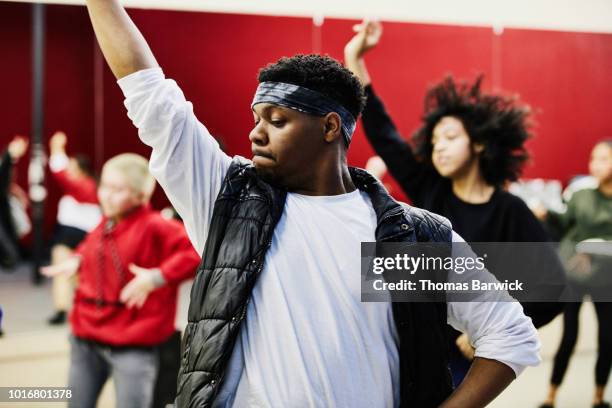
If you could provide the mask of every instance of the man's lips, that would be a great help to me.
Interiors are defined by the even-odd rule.
[[[256,157],[256,156],[264,158],[271,160],[275,160],[273,156],[270,154],[266,152],[260,151],[262,150],[252,149],[253,156]]]

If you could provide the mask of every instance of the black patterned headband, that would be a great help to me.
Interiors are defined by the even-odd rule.
[[[356,126],[356,118],[345,108],[341,104],[318,92],[297,85],[279,82],[271,82],[261,82],[258,87],[251,106],[252,107],[260,103],[268,103],[281,106],[295,110],[303,113],[321,116],[325,115],[331,112],[335,112],[340,116],[343,136],[347,146],[349,145]]]

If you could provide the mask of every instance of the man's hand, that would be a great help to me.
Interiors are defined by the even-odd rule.
[[[65,154],[65,150],[67,142],[67,137],[65,133],[61,131],[56,131],[50,139],[49,143],[49,147],[51,155],[60,154]]]
[[[54,265],[47,266],[41,268],[41,274],[48,277],[52,277],[60,275],[64,275],[68,277],[74,275],[78,270],[80,266],[81,260],[81,256],[72,256],[65,261]]]
[[[474,360],[475,350],[470,343],[469,339],[466,333],[462,333],[456,340],[456,344],[459,349],[465,358],[471,361]]]
[[[150,269],[143,268],[130,263],[129,270],[136,276],[122,289],[120,296],[120,302],[125,303],[128,308],[136,307],[141,308],[144,304],[149,294],[154,290],[164,284],[163,278],[159,269],[156,268]]]
[[[22,136],[15,136],[8,146],[8,152],[14,162],[17,162],[24,155],[27,150],[29,143],[27,138]]]
[[[354,36],[346,45],[344,51],[346,58],[358,59],[364,57],[362,56],[378,44],[382,34],[382,24],[377,21],[369,21],[365,20],[361,23],[353,26],[353,30],[356,34]]]

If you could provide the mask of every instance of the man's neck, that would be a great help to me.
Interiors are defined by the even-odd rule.
[[[351,178],[346,161],[335,161],[327,160],[315,165],[316,171],[307,181],[304,185],[290,191],[292,192],[305,195],[322,196],[337,195],[349,193],[355,190],[356,188]]]

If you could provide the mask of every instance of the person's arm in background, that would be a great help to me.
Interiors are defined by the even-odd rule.
[[[0,197],[7,197],[10,184],[11,184],[11,177],[13,162],[10,154],[7,149],[0,158]]]
[[[72,254],[62,262],[55,264],[45,266],[40,268],[41,274],[49,278],[51,278],[59,275],[63,275],[69,277],[79,272],[83,258],[88,248],[95,244],[92,238],[93,235],[90,231],[79,244]]]
[[[538,220],[539,219],[550,233],[550,235],[560,240],[575,223],[576,221],[576,197],[579,192],[575,192],[567,204],[566,212],[558,212],[546,209],[545,207],[541,206],[531,209]]]
[[[437,173],[427,168],[417,160],[409,143],[401,136],[380,99],[375,93],[371,84],[371,79],[364,60],[364,55],[378,44],[382,33],[382,27],[379,22],[364,22],[354,27],[356,33],[352,39],[346,44],[344,52],[346,65],[360,81],[365,89],[367,100],[362,116],[362,121],[366,137],[376,152],[384,161],[390,172],[410,198],[417,199],[426,183],[425,178],[429,178],[434,175],[438,178]]]
[[[95,181],[85,174],[81,177],[77,178],[69,174],[68,170],[70,159],[66,153],[67,137],[64,132],[59,131],[54,133],[49,142],[49,149],[50,153],[49,164],[50,170],[53,177],[61,188],[63,193],[71,196],[81,203],[97,203],[97,199]]]
[[[167,256],[160,266],[160,271],[166,283],[174,285],[178,285],[184,281],[193,278],[201,259],[189,242],[189,239],[181,222],[174,220],[164,220],[163,227],[160,231],[163,236],[163,249]]]
[[[120,299],[128,307],[142,307],[148,296],[152,291],[165,285],[171,285],[178,286],[181,282],[194,277],[200,260],[199,256],[195,251],[186,234],[182,223],[174,220],[162,220],[155,225],[156,241],[161,244],[159,249],[164,259],[157,268],[143,268],[137,265],[129,265],[129,269],[136,276],[121,290]]]
[[[566,304],[560,301],[566,292],[566,274],[565,269],[557,251],[551,242],[551,238],[545,227],[521,199],[517,197],[511,212],[507,216],[513,220],[521,220],[521,224],[517,223],[508,240],[512,242],[530,242],[535,246],[531,249],[523,249],[522,261],[532,272],[537,272],[537,279],[532,275],[529,279],[531,287],[530,291],[533,302],[521,302],[524,309],[525,314],[531,318],[535,327],[539,328],[547,324],[563,311]],[[541,301],[556,299],[556,301]]]
[[[165,191],[172,204],[183,220],[192,243],[200,254],[203,250],[213,209],[213,205],[231,161],[219,148],[218,144],[203,125],[196,118],[192,107],[174,81],[166,79],[146,41],[118,0],[87,0],[88,11],[101,49],[124,94],[129,117],[138,129],[141,140],[153,149],[150,160],[150,170]]]
[[[28,145],[27,139],[16,135],[9,144],[7,149],[0,158],[0,263],[11,268],[19,258],[18,241],[19,237],[10,203],[10,187],[12,183],[12,170],[13,166],[26,152]]]
[[[25,153],[28,147],[28,141],[25,137],[19,136],[15,136],[11,141],[0,159],[0,194],[5,198],[8,194],[11,183],[11,178],[13,165],[17,163]]]

